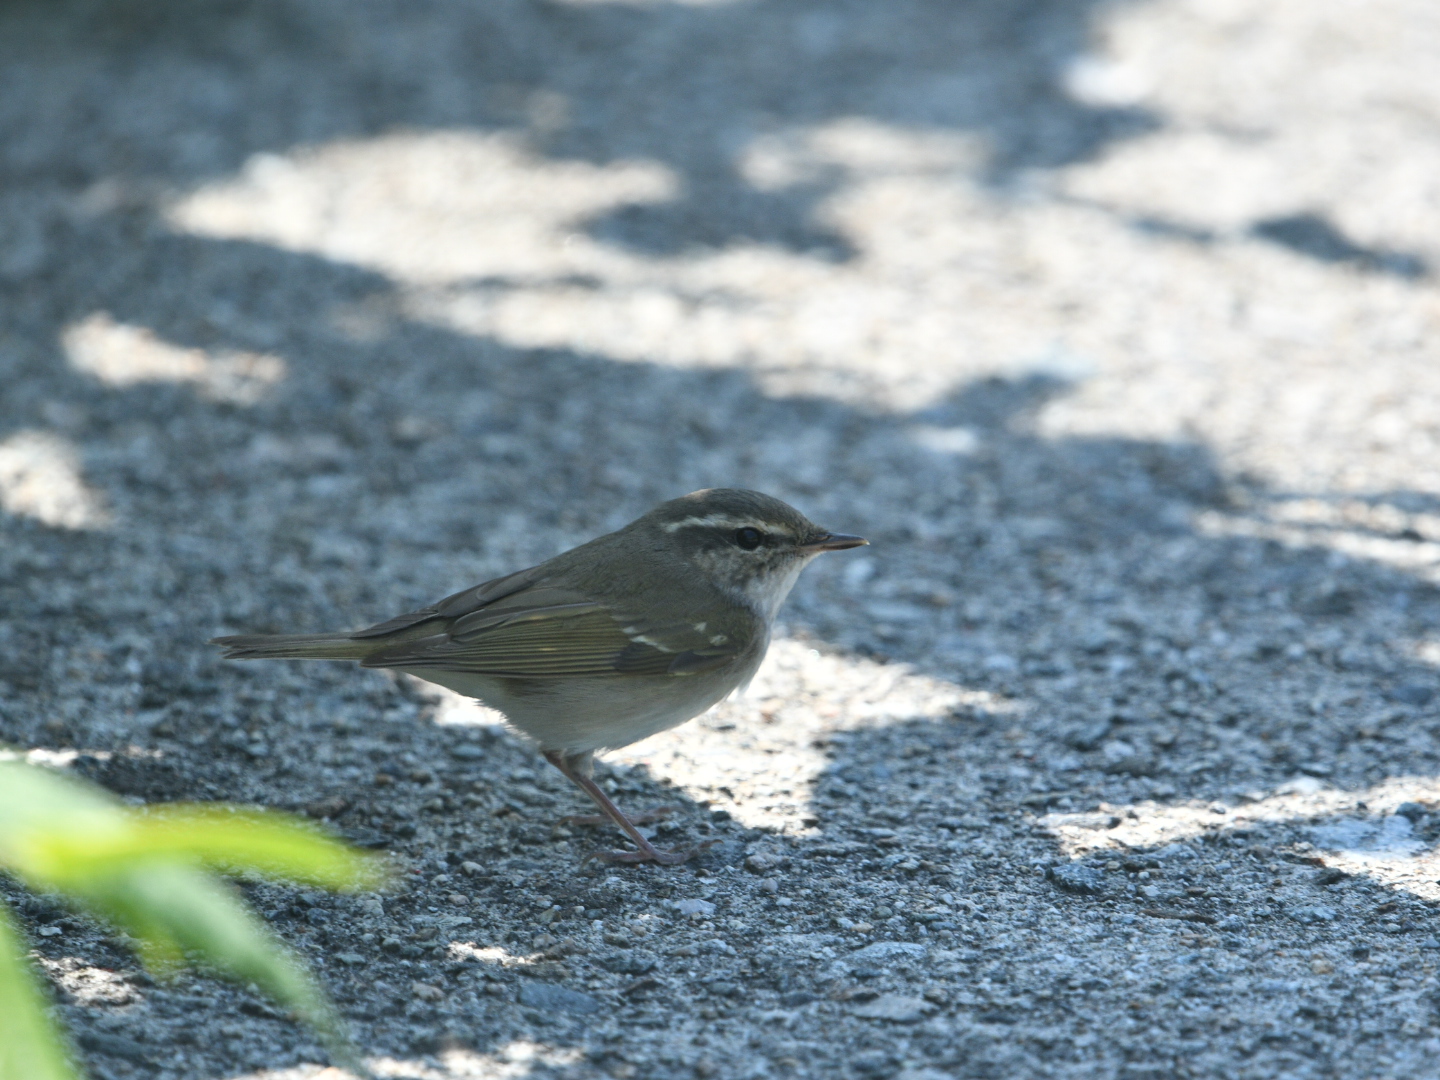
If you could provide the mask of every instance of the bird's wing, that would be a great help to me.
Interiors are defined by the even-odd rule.
[[[451,619],[473,612],[528,588],[538,579],[540,567],[534,567],[488,581],[453,594],[424,608],[400,615],[365,629],[354,632],[349,636],[360,640],[389,637],[432,620]]]
[[[428,668],[514,678],[625,675],[685,675],[711,670],[732,661],[740,652],[732,636],[706,635],[703,624],[647,624],[570,589],[531,580],[508,590],[509,579],[501,579],[438,603],[422,618],[401,617],[373,629],[394,625],[384,636],[401,632],[405,639],[378,649],[363,660],[363,666],[408,669]],[[405,630],[434,619],[434,633],[421,636]],[[477,591],[500,585],[488,595]],[[460,599],[475,594],[468,604]]]

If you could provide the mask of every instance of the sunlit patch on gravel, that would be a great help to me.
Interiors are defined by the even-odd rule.
[[[962,706],[992,714],[1019,712],[1020,704],[986,691],[969,690],[941,679],[916,674],[906,665],[819,652],[804,641],[784,638],[773,643],[766,660],[749,689],[686,724],[605,756],[615,765],[644,767],[654,777],[681,787],[694,800],[727,810],[744,825],[802,834],[814,782],[830,761],[824,747],[826,736],[833,732],[882,726],[900,721],[943,718]],[[434,723],[444,726],[504,726],[504,716],[469,699],[428,685],[423,689],[435,697]]]
[[[285,378],[287,370],[284,360],[272,355],[233,350],[216,353],[166,342],[148,328],[119,323],[106,313],[100,311],[69,327],[61,338],[72,366],[111,386],[122,387],[151,382],[191,383],[208,399],[242,405],[256,405],[271,387]]]
[[[1440,900],[1440,852],[1412,836],[1411,821],[1394,814],[1404,804],[1434,805],[1440,802],[1440,777],[1411,776],[1394,778],[1357,792],[1334,789],[1311,777],[1300,777],[1237,807],[1215,802],[1170,806],[1149,802],[1120,806],[1103,804],[1099,811],[1086,813],[1051,813],[1037,823],[1059,839],[1063,851],[1074,859],[1100,851],[1153,850],[1215,834],[1310,821],[1309,842],[1320,864],[1371,878],[1431,900]]]
[[[602,166],[536,155],[516,134],[457,131],[397,134],[253,156],[233,178],[208,184],[171,202],[166,215],[171,226],[192,235],[257,241],[371,269],[391,277],[398,291],[384,312],[341,306],[330,314],[338,334],[373,342],[391,321],[417,321],[522,348],[565,348],[622,361],[750,369],[767,394],[812,394],[903,409],[927,406],[967,377],[1024,369],[1052,350],[1062,325],[1038,310],[1013,323],[993,318],[994,308],[1015,301],[983,268],[1009,256],[1015,214],[971,176],[987,155],[984,140],[849,119],[758,136],[740,155],[740,168],[760,191],[779,191],[837,175],[846,180],[818,216],[857,250],[858,258],[838,262],[752,240],[665,257],[636,252],[592,234],[587,224],[616,209],[675,201],[684,194],[674,170],[656,160],[620,160]],[[559,100],[533,103],[539,114],[568,108]],[[957,304],[955,298],[977,288],[984,298]]]
[[[112,754],[108,751],[100,750],[85,751],[74,749],[53,750],[45,748],[37,748],[24,751],[0,749],[0,761],[23,760],[30,764],[46,766],[54,768],[62,768],[69,765],[83,753],[88,753],[100,760],[108,760]]]
[[[375,1076],[408,1080],[503,1080],[534,1075],[539,1071],[573,1066],[583,1057],[582,1051],[573,1047],[562,1048],[528,1040],[515,1040],[488,1054],[462,1048],[444,1050],[435,1058],[424,1060],[409,1060],[386,1056],[368,1057],[366,1064]],[[336,1067],[308,1063],[289,1068],[260,1070],[237,1075],[231,1080],[355,1080],[353,1073]]]
[[[110,524],[110,516],[102,496],[87,485],[80,472],[79,453],[70,441],[54,434],[35,430],[23,430],[0,442],[0,508],[17,516],[33,518],[48,526],[79,530],[100,528]]]
[[[673,196],[676,182],[668,168],[653,162],[620,162],[606,166],[542,160],[513,135],[457,131],[397,134],[369,140],[341,141],[284,155],[260,154],[251,158],[236,178],[207,185],[173,203],[167,216],[174,227],[195,235],[256,240],[370,268],[411,284],[436,284],[495,278],[520,289],[558,273],[593,273],[619,258],[574,232],[577,220],[622,204],[662,201]]]
[[[138,996],[132,984],[119,972],[91,965],[78,958],[66,957],[54,960],[38,955],[36,960],[55,983],[77,1004],[88,1006],[124,1006],[138,1001]]]
[[[447,954],[452,960],[471,961],[488,966],[507,969],[532,967],[537,961],[536,955],[515,954],[501,947],[491,946],[481,946],[471,942],[451,942],[447,949]]]
[[[997,712],[1017,707],[987,693],[967,690],[949,682],[913,673],[905,664],[882,664],[863,658],[821,653],[798,639],[777,640],[747,694],[723,703],[697,720],[615,753],[613,761],[646,767],[652,774],[684,789],[692,798],[729,811],[742,825],[802,834],[815,780],[830,762],[823,745],[831,732],[884,726],[899,721],[943,717],[965,704]]]
[[[418,691],[435,701],[431,718],[439,726],[482,727],[505,727],[505,721],[503,714],[488,708],[471,699],[447,689],[418,680],[412,680]]]
[[[1430,513],[1406,513],[1387,503],[1355,498],[1300,497],[1293,499],[1278,499],[1249,513],[1239,514],[1207,510],[1195,515],[1194,524],[1198,533],[1213,538],[1249,537],[1275,541],[1290,548],[1321,547],[1333,551],[1336,557],[1385,565],[1432,583],[1440,583],[1440,516]]]
[[[368,1058],[366,1064],[374,1076],[407,1080],[499,1080],[534,1075],[536,1069],[560,1068],[574,1064],[583,1055],[573,1048],[562,1049],[522,1040],[508,1044],[492,1055],[464,1049],[447,1050],[438,1056],[439,1066],[428,1061],[403,1059],[385,1056]],[[335,1067],[308,1063],[289,1068],[260,1070],[237,1075],[231,1080],[356,1080],[355,1073]]]

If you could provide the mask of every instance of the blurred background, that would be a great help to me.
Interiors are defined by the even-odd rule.
[[[825,789],[841,802],[884,780],[936,800],[967,775],[985,798],[1040,813],[1119,805],[1298,797],[1297,775],[1351,793],[1433,788],[1440,629],[1440,8],[1426,0],[485,0],[8,0],[0,6],[0,738],[53,753],[80,751],[132,795],[295,801],[305,723],[437,712],[381,675],[221,666],[202,642],[215,633],[357,627],[547,557],[698,486],[755,486],[875,545],[857,558],[823,560],[798,587],[759,702],[621,756],[755,827],[802,830]],[[892,737],[825,743],[847,726],[918,742],[913,783],[872,771]],[[1440,898],[1408,850],[1365,871]],[[967,709],[994,722],[952,737],[948,719]],[[479,722],[453,701],[436,715]]]

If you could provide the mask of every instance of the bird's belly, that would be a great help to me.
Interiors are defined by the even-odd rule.
[[[503,713],[511,725],[540,744],[541,749],[571,753],[623,747],[691,719],[715,704],[754,672],[731,669],[686,676],[592,677],[537,679],[503,678],[429,669],[414,670],[411,674],[461,693]]]

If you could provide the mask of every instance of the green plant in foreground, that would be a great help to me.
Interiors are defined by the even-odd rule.
[[[161,976],[187,962],[201,962],[223,975],[252,984],[316,1030],[337,1062],[363,1074],[328,998],[303,963],[247,908],[239,894],[211,871],[258,874],[331,889],[373,888],[383,878],[379,861],[329,838],[301,819],[218,804],[127,807],[93,787],[43,768],[0,760],[0,868],[33,890],[61,894],[76,906],[119,927],[134,940],[145,966]],[[22,936],[0,903],[0,1080],[73,1080],[75,1073],[47,1010],[40,981],[27,963]]]

